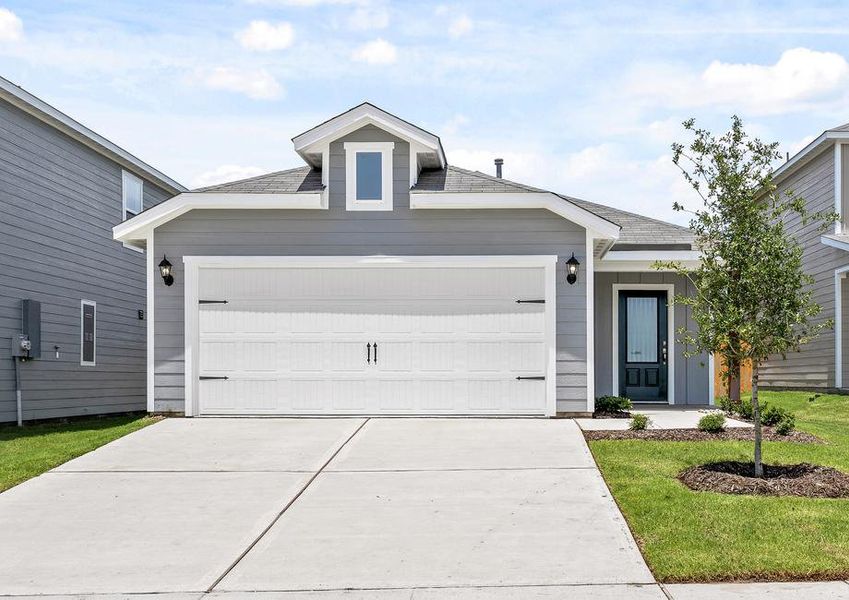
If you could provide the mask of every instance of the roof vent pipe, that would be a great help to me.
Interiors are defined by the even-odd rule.
[[[504,161],[502,158],[496,158],[494,161],[496,168],[496,177],[498,178],[502,178],[502,168]]]

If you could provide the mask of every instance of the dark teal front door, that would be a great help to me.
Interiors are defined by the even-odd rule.
[[[640,291],[620,291],[618,318],[619,394],[627,397],[634,401],[667,402],[668,376],[668,347],[667,320],[668,300],[666,291]]]

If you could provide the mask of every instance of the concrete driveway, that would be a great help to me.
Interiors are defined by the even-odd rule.
[[[575,423],[567,420],[517,419],[169,419],[121,439],[0,495],[0,595],[158,593],[157,598],[197,598],[204,594],[238,598],[252,591],[289,599],[395,598],[663,598],[598,472]]]

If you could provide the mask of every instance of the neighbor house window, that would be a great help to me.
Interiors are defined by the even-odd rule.
[[[92,301],[82,300],[81,303],[81,357],[80,364],[83,366],[94,366],[96,363],[96,303]]]
[[[143,183],[141,179],[126,171],[122,171],[122,187],[123,209],[123,219],[125,220],[139,214],[143,209]]]
[[[394,142],[345,142],[344,147],[346,154],[346,209],[351,210],[392,210],[393,205],[392,174],[392,155],[394,147]]]

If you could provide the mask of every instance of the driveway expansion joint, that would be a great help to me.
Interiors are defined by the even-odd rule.
[[[209,593],[231,572],[272,528],[280,519],[283,515],[303,494],[325,469],[336,457],[341,451],[365,426],[369,422],[370,418],[366,417],[363,421],[331,455],[309,479],[305,483],[300,489],[285,505],[270,522],[248,546],[205,591]]]

